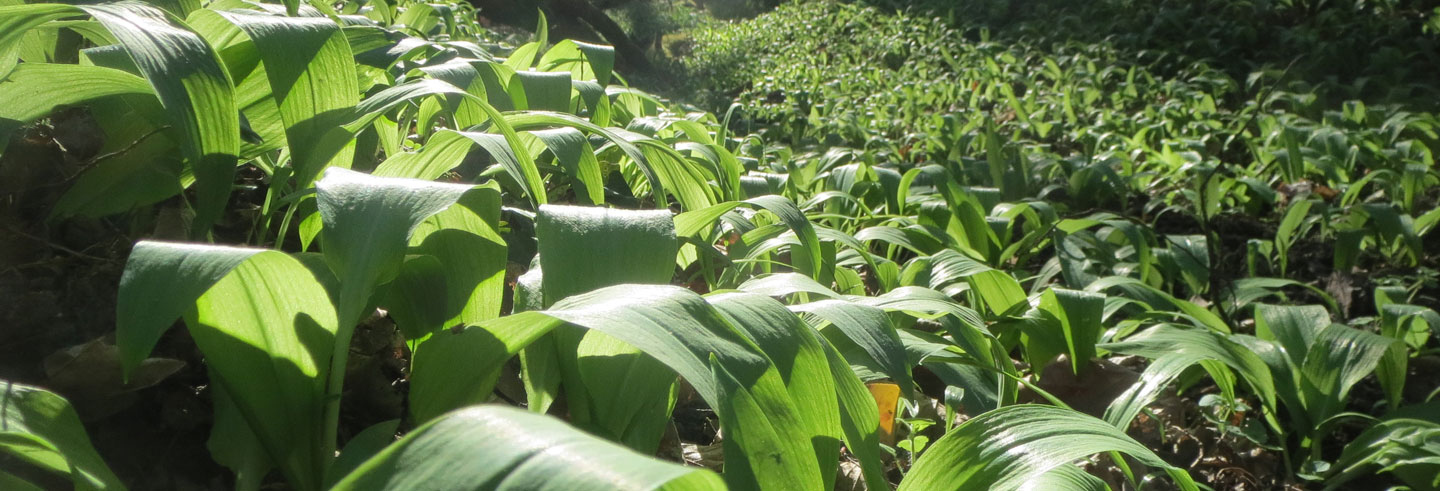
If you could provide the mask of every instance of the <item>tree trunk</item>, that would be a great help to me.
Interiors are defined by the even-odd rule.
[[[587,27],[603,38],[590,41],[602,41],[614,47],[622,67],[648,71],[651,67],[642,47],[635,43],[620,26],[603,11],[587,0],[549,0],[545,2],[547,16],[554,31],[561,30],[571,34],[577,30],[572,27]],[[496,22],[527,30],[534,29],[539,19],[535,9],[509,0],[467,0],[484,16]],[[573,28],[563,29],[568,24]]]

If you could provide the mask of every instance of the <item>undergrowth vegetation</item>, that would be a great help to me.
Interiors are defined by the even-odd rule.
[[[311,489],[1227,489],[1342,488],[1362,482],[1431,490],[1440,485],[1440,356],[1437,347],[1437,117],[1416,100],[1432,94],[1402,43],[1375,37],[1377,51],[1416,68],[1313,79],[1324,65],[1240,56],[1223,43],[1150,54],[1158,34],[1093,40],[1083,28],[1044,31],[1025,16],[958,18],[965,10],[908,15],[840,2],[790,3],[750,21],[700,23],[684,65],[703,111],[627,85],[608,46],[548,38],[543,16],[534,36],[517,45],[487,31],[467,4],[408,2],[131,2],[73,5],[0,0],[0,175],[19,176],[5,188],[4,228],[47,248],[0,274],[15,275],[68,259],[107,264],[65,231],[96,229],[118,242],[112,335],[45,357],[45,377],[0,382],[0,489],[179,487],[132,467],[111,467],[144,437],[100,440],[118,401],[160,383],[185,386],[209,453],[183,456],[225,467],[221,487]],[[1408,6],[1385,4],[1356,25],[1431,42]],[[1201,28],[1241,7],[1215,0],[1159,12]],[[1334,6],[1275,6],[1335,24]],[[1152,11],[1119,12],[1097,4],[1121,29]],[[1339,44],[1328,56],[1349,57],[1358,45]]]

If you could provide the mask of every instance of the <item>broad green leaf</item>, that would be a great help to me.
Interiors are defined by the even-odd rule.
[[[1026,301],[1026,295],[1016,280],[1008,274],[991,268],[971,258],[947,249],[931,257],[933,269],[929,287],[940,289],[958,280],[963,280],[978,293],[988,310],[995,316],[1003,315],[1013,307]]]
[[[321,414],[326,374],[336,329],[336,317],[327,292],[302,263],[282,253],[267,250],[141,241],[134,249],[122,278],[117,317],[117,343],[127,368],[132,368],[147,355],[161,333],[183,313],[190,332],[206,359],[216,386],[226,394],[292,485],[304,489],[318,488],[323,470],[330,457],[323,454]]]
[[[105,140],[100,152],[105,158],[95,157],[94,166],[79,175],[51,211],[51,219],[75,216],[101,217],[121,213],[159,202],[178,194],[194,179],[186,173],[178,147],[164,129],[168,124],[158,100],[148,93],[92,100],[88,104],[90,113],[105,134]],[[46,66],[26,64],[16,75],[30,67]]]
[[[237,266],[264,250],[191,244],[141,241],[133,248],[120,280],[116,317],[116,342],[123,370],[128,376],[147,358],[161,336],[175,321],[192,308],[196,301]]]
[[[162,11],[143,4],[122,2],[79,7],[103,24],[126,49],[143,75],[149,81],[182,138],[178,142],[196,178],[196,205],[192,236],[203,236],[220,216],[228,200],[240,143],[238,112],[230,79],[214,52],[204,39]]]
[[[561,72],[547,72],[517,71],[510,81],[511,85],[509,91],[518,110],[526,110],[568,112],[571,98],[571,77],[569,73]]]
[[[673,221],[668,210],[628,211],[589,207],[547,205],[540,208],[536,223],[536,237],[539,247],[541,269],[545,272],[544,293],[546,304],[552,304],[572,295],[604,286],[627,283],[668,283],[674,271],[674,256],[678,248]]]
[[[1058,320],[1063,333],[1072,367],[1072,371],[1077,374],[1096,356],[1095,344],[1098,340],[1103,329],[1101,322],[1105,296],[1079,291],[1052,288],[1042,294],[1039,309],[1049,313]]]
[[[376,167],[372,175],[379,177],[395,177],[425,180],[436,180],[452,169],[458,167],[474,146],[474,142],[453,130],[440,130],[432,135],[426,143],[414,152],[402,152],[390,154],[388,158]]]
[[[1293,287],[1303,288],[1320,298],[1331,311],[1340,311],[1339,306],[1331,296],[1323,290],[1312,285],[1288,279],[1257,277],[1235,279],[1228,290],[1234,309],[1244,308],[1257,300],[1268,297],[1283,297],[1283,289]]]
[[[123,485],[105,464],[93,447],[76,413],[64,398],[40,388],[0,380],[0,447],[0,451],[45,470],[69,476],[77,490],[106,489],[125,489]],[[0,486],[12,484],[7,479],[26,484],[18,478],[0,475]]]
[[[228,199],[240,143],[238,113],[230,80],[210,46],[199,36],[161,10],[144,4],[124,2],[76,7],[47,4],[0,7],[8,23],[0,40],[0,53],[5,54],[5,61],[0,61],[0,73],[8,74],[14,67],[8,53],[12,42],[27,31],[47,21],[83,13],[91,15],[105,27],[126,50],[169,114],[183,154],[193,171],[197,184],[193,236],[203,236],[219,217]],[[76,94],[81,97],[94,97],[94,89]],[[44,104],[57,100],[42,96],[37,103]],[[49,111],[52,106],[36,107],[39,111]],[[107,83],[118,82],[112,73]],[[126,91],[133,90],[132,84],[125,82]]]
[[[752,341],[740,333],[700,296],[683,288],[660,285],[620,285],[570,297],[548,310],[519,313],[466,328],[460,335],[481,348],[455,348],[442,358],[435,349],[420,352],[421,358],[429,354],[433,368],[422,368],[418,357],[414,384],[421,384],[422,369],[433,388],[412,387],[412,409],[420,412],[416,390],[444,400],[423,405],[427,414],[484,399],[506,354],[517,352],[527,341],[518,335],[534,339],[565,323],[597,330],[627,343],[660,361],[690,382],[705,401],[715,408],[727,403],[726,394],[735,397],[735,406],[721,414],[727,455],[742,457],[727,458],[726,481],[734,486],[784,485],[788,488],[818,487],[824,480],[818,470],[812,435],[776,367]],[[443,338],[450,335],[443,331],[428,343],[443,347],[459,343]],[[448,379],[438,381],[435,373]]]
[[[1331,324],[1318,333],[1301,368],[1301,392],[1312,421],[1322,423],[1344,409],[1349,391],[1358,382],[1375,371],[1383,355],[1399,341],[1339,324]]]
[[[767,195],[748,199],[746,203],[773,213],[795,233],[803,250],[792,254],[792,260],[797,270],[824,284],[831,280],[821,273],[826,269],[822,257],[819,239],[810,221],[796,205],[786,198],[774,195]]]
[[[9,5],[0,7],[0,79],[5,79],[18,67],[20,44],[25,35],[35,28],[48,22],[77,15],[76,10],[72,6],[57,4],[41,4],[37,5]]]
[[[415,255],[407,258],[400,268],[396,278],[381,291],[381,303],[406,340],[420,340],[429,334],[446,327],[449,319],[447,308],[448,291],[446,281],[446,266],[440,259],[430,255]]]
[[[353,136],[338,126],[348,121],[350,111],[359,101],[359,89],[353,71],[353,59],[348,41],[335,22],[325,17],[286,17],[228,11],[202,15],[215,15],[239,28],[254,42],[254,49],[263,62],[270,89],[283,121],[295,172],[297,189],[305,189],[329,164],[348,168],[353,156]]]
[[[483,149],[504,169],[511,179],[523,186],[527,195],[534,197],[537,203],[546,203],[546,188],[536,168],[530,153],[525,148],[512,145],[508,136],[489,133],[465,132],[455,133],[464,137]]]
[[[1123,297],[1138,300],[1156,311],[1169,311],[1172,315],[1181,314],[1198,326],[1206,327],[1221,333],[1230,333],[1230,329],[1220,317],[1213,312],[1192,302],[1177,298],[1133,278],[1120,276],[1109,276],[1095,281],[1085,287],[1085,291],[1094,292],[1106,292],[1113,288],[1121,290]]]
[[[536,42],[532,41],[524,44],[515,49],[506,60],[504,64],[509,67],[517,71],[526,70],[532,67],[539,52],[543,47],[544,42]],[[546,32],[544,30],[535,32]]]
[[[322,440],[334,446],[334,433],[339,416],[339,402],[350,343],[355,327],[375,304],[373,297],[378,287],[396,279],[411,240],[441,238],[434,244],[420,243],[422,252],[451,262],[445,266],[457,270],[446,278],[447,307],[462,305],[461,315],[475,315],[477,319],[499,314],[494,290],[500,287],[495,275],[503,273],[504,247],[492,230],[488,239],[483,234],[488,225],[482,214],[498,222],[498,197],[495,188],[438,183],[406,179],[374,177],[340,168],[330,168],[316,185],[316,199],[323,225],[322,233],[324,257],[340,286],[334,296],[339,323],[332,348],[330,379],[326,385],[327,398],[325,431],[332,432]],[[465,210],[454,210],[455,217],[436,219],[469,225],[416,236],[421,224],[437,215],[443,215],[458,202]],[[485,245],[456,255],[460,247]],[[478,242],[471,243],[471,236],[465,232],[482,234]],[[459,280],[452,289],[448,284],[451,279]],[[442,222],[428,232],[447,225]],[[487,200],[476,195],[493,195]],[[461,235],[451,237],[452,229]]]
[[[445,298],[444,308],[440,312],[444,326],[464,325],[499,317],[503,301],[508,247],[499,234],[500,224],[501,194],[497,183],[490,182],[470,188],[455,204],[428,218],[413,230],[409,239],[411,252],[435,257],[444,266]]]
[[[227,391],[217,389],[212,392],[212,405],[214,412],[211,430],[206,446],[213,460],[231,470],[235,475],[235,488],[240,489],[250,486],[258,486],[269,474],[275,465],[264,445],[245,419]]]
[[[665,432],[675,403],[678,388],[676,374],[663,364],[634,347],[605,333],[561,330],[555,341],[562,351],[558,357],[563,370],[569,370],[562,384],[571,402],[586,397],[585,403],[569,402],[572,423],[640,452],[650,454],[656,451]],[[578,341],[573,350],[573,363],[567,355],[569,341]],[[624,380],[623,384],[616,384],[616,380]]]
[[[1103,345],[1104,349],[1117,353],[1141,356],[1154,360],[1141,376],[1141,381],[1115,400],[1106,410],[1105,419],[1119,428],[1128,428],[1130,421],[1185,370],[1197,363],[1208,361],[1220,362],[1239,373],[1259,397],[1270,418],[1275,415],[1277,399],[1273,375],[1263,360],[1243,346],[1227,339],[1219,333],[1195,329],[1183,329],[1160,324],[1122,342]],[[1213,367],[1201,364],[1208,370]]]
[[[0,90],[7,94],[26,94],[26,97],[10,97],[6,104],[0,106],[0,137],[8,143],[11,132],[23,125],[43,117],[58,107],[78,104],[104,97],[124,94],[151,95],[155,92],[142,78],[123,71],[105,67],[62,64],[27,63],[16,67],[12,73],[0,83]],[[51,90],[63,84],[66,90]],[[1,11],[14,7],[0,7]]]
[[[867,388],[855,375],[849,364],[833,346],[821,337],[820,341],[824,347],[831,375],[835,380],[840,412],[841,427],[844,434],[847,451],[860,461],[865,482],[872,489],[884,489],[890,487],[885,475],[879,439],[879,414],[873,397]]]
[[[902,329],[899,334],[906,347],[908,357],[914,365],[922,365],[947,385],[964,391],[958,399],[966,413],[980,413],[1000,407],[1002,386],[1008,378],[986,368],[995,365],[986,352],[972,353],[959,347],[936,334],[912,329]],[[962,353],[975,360],[975,364],[963,363],[951,359]]]
[[[801,292],[829,298],[837,298],[841,296],[808,276],[798,273],[778,273],[750,279],[741,284],[738,289],[744,291],[763,294],[768,296],[779,297]]]
[[[325,383],[337,324],[328,294],[302,264],[279,252],[262,252],[235,267],[195,302],[194,310],[186,314],[186,324],[209,365],[214,383],[226,392],[291,484],[300,489],[318,489],[331,456],[324,453],[322,422]]]
[[[877,226],[864,229],[855,234],[855,238],[863,242],[880,241],[893,246],[899,246],[919,254],[934,254],[942,250],[946,246],[940,239],[935,237],[923,229],[915,226],[906,227]]]
[[[594,80],[601,86],[609,85],[615,61],[615,52],[614,47],[587,43],[567,39],[557,43],[542,56],[538,63],[540,69],[546,71],[569,71],[576,80]]]
[[[444,81],[432,79],[421,79],[415,82],[394,86],[376,93],[362,100],[352,111],[353,118],[342,126],[352,134],[358,133],[386,113],[408,102],[428,97],[441,96],[461,97],[472,102],[487,116],[504,140],[506,151],[487,146],[487,150],[514,157],[514,164],[505,168],[522,186],[533,204],[539,205],[547,202],[544,183],[529,152],[522,151],[525,147],[515,129],[496,108],[484,99]],[[489,144],[489,139],[476,140],[477,144]],[[400,173],[391,175],[407,175]]]
[[[746,398],[745,407],[759,408],[759,412],[732,413],[735,418],[722,418],[721,424],[738,432],[743,428],[757,427],[759,440],[727,430],[727,455],[747,454],[756,467],[727,466],[727,483],[744,486],[785,484],[787,489],[815,486],[824,481],[816,466],[811,434],[807,434],[798,409],[790,399],[781,378],[770,361],[750,340],[734,330],[722,316],[695,294],[679,287],[627,285],[607,288],[570,298],[545,312],[549,316],[606,333],[626,341],[666,364],[691,383],[702,397],[715,408],[728,401],[717,383],[738,384],[726,388],[723,392]],[[720,380],[712,378],[711,371],[721,369],[727,375]],[[739,458],[727,462],[739,464]]]
[[[436,333],[424,343],[424,349],[415,354],[411,371],[411,385],[409,395],[411,418],[417,424],[427,422],[449,411],[487,401],[499,375],[499,371],[508,359],[558,325],[559,321],[527,313],[503,317],[486,322],[483,326],[469,326],[460,331],[444,330]]]
[[[1295,239],[1294,235],[1299,231],[1301,225],[1307,217],[1314,202],[1313,200],[1300,200],[1290,205],[1276,231],[1275,239],[1280,262],[1281,276],[1285,276],[1288,266],[1288,252]]]
[[[573,128],[564,127],[546,130],[536,130],[528,132],[542,141],[578,187],[575,191],[576,196],[583,204],[599,205],[604,203],[604,184],[598,161],[593,150],[585,138],[584,134]]]
[[[1402,341],[1392,345],[1382,359],[1376,371],[1377,377],[1386,393],[1387,401],[1391,409],[1399,407],[1405,385],[1409,362],[1409,348],[1422,348],[1435,329],[1440,329],[1440,316],[1434,310],[1414,305],[1391,303],[1377,306],[1380,313],[1381,335]],[[1377,290],[1377,305],[1384,301],[1380,297],[1384,294]]]
[[[723,489],[724,485],[719,477],[706,470],[660,461],[586,434],[555,419],[504,406],[477,406],[453,412],[420,427],[363,464],[333,488],[339,490],[375,490],[427,488],[517,490],[566,490],[597,487],[631,490],[700,490]]]
[[[710,178],[701,174],[699,169],[687,164],[687,160],[669,145],[646,136],[616,128],[606,128],[569,114],[538,111],[507,113],[504,118],[507,126],[522,130],[561,127],[570,127],[603,137],[610,143],[598,150],[603,153],[610,144],[617,148],[644,173],[645,179],[653,190],[652,195],[660,208],[668,206],[667,192],[673,193],[686,209],[693,210],[704,208],[715,204],[713,193],[705,181]]]
[[[1436,403],[1432,402],[1408,408],[1412,410],[1397,414],[1367,429],[1346,445],[1326,482],[1326,490],[1341,489],[1353,481],[1379,472],[1391,472],[1414,489],[1435,489],[1440,486],[1440,449],[1440,423],[1436,417]]]
[[[876,368],[894,380],[908,397],[912,396],[914,384],[904,346],[890,318],[883,309],[839,300],[823,300],[817,302],[795,305],[790,310],[812,314],[829,323],[842,332],[852,342],[863,350],[875,363]]]
[[[1104,481],[1086,472],[1076,465],[1062,465],[1026,482],[1019,489],[1023,491],[1031,491],[1054,490],[1060,489],[1082,491],[1111,491],[1109,485]]]
[[[1296,366],[1300,366],[1306,360],[1310,347],[1320,332],[1330,325],[1330,315],[1323,307],[1314,305],[1302,306],[1280,306],[1258,304],[1255,311],[1256,335],[1261,338],[1278,342]]]
[[[1197,486],[1185,471],[1166,463],[1147,448],[1105,422],[1072,410],[1049,406],[1013,405],[982,414],[953,429],[929,448],[913,466],[898,488],[903,491],[922,489],[1018,489],[1026,482],[1058,467],[1100,452],[1119,451],[1147,465],[1163,469],[1182,490],[1197,490]]]
[[[543,277],[542,287],[546,304],[601,287],[627,283],[667,283],[673,275],[677,243],[669,211],[626,211],[587,207],[543,205],[537,214],[536,234]],[[674,376],[664,366],[604,333],[563,330],[554,333],[555,352],[565,379],[562,383],[576,424],[621,440],[639,451],[654,451],[668,418]],[[619,389],[610,388],[614,380],[630,381]]]
[[[464,195],[472,190],[471,186],[392,178],[378,178],[340,168],[330,168],[317,184],[317,203],[323,224],[321,235],[326,260],[340,282],[341,290],[336,302],[341,326],[346,326],[337,341],[348,347],[348,332],[360,321],[376,287],[394,279],[399,272],[411,234],[423,221],[456,203]]]
[[[521,373],[527,396],[527,406],[532,412],[545,413],[560,396],[560,385],[562,377],[558,350],[553,335],[534,342],[520,353]],[[543,272],[537,267],[518,277],[515,284],[512,313],[517,313],[543,309]]]
[[[831,373],[827,356],[814,331],[776,300],[759,294],[735,292],[710,295],[707,300],[726,317],[730,324],[753,341],[774,363],[797,409],[806,433],[810,434],[816,460],[820,470],[824,489],[833,488],[838,465],[839,446],[842,433],[835,380]],[[753,450],[747,450],[746,455],[754,455]]]

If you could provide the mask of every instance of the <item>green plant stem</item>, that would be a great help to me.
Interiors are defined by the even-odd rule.
[[[272,169],[268,172],[269,184],[260,212],[260,216],[252,227],[247,242],[253,244],[263,242],[271,224],[271,214],[276,206],[282,191],[282,187],[288,177],[287,167],[279,169]],[[267,166],[257,165],[264,171]],[[263,160],[263,156],[255,161]]]
[[[293,202],[288,206],[281,223],[280,230],[278,231],[275,243],[275,247],[278,249],[282,248],[286,238],[287,237],[290,224],[296,211],[297,202]]]
[[[1206,248],[1213,268],[1220,263],[1220,241],[1212,226],[1212,218],[1206,210],[1207,193],[1211,182],[1222,166],[1218,163],[1206,172],[1200,183],[1198,192],[1200,225],[1206,238]],[[1258,99],[1256,109],[1231,135],[1225,142],[1226,148],[1244,134],[1246,128],[1253,124],[1262,110],[1267,100],[1278,86],[1286,80],[1294,66],[1302,57],[1297,57],[1289,63],[1274,84],[1269,85]],[[1210,276],[1209,294],[1217,299],[1222,298],[1222,289],[1234,286],[1222,278],[1212,269]],[[1220,303],[1219,313],[1226,325],[1234,325],[1228,310]]]
[[[321,450],[321,460],[327,468],[334,460],[338,446],[338,427],[344,382],[351,342],[356,328],[362,321],[367,305],[371,312],[375,308],[368,303],[370,290],[353,280],[349,283],[343,283],[338,296],[337,311],[339,322],[332,347],[331,358],[325,388]]]
[[[330,369],[327,379],[322,423],[323,429],[320,459],[328,472],[328,466],[332,464],[338,447],[338,427],[345,370],[348,363],[349,346],[356,326],[352,323],[343,323],[337,331],[331,360]]]

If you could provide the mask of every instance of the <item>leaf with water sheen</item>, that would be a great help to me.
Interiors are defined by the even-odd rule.
[[[571,427],[553,418],[503,406],[477,406],[453,412],[420,427],[363,464],[333,488],[337,490],[366,490],[432,488],[438,489],[563,490],[594,488],[637,490],[708,490],[725,488],[721,479],[709,471],[662,461],[634,452]]]
[[[1147,448],[1105,422],[1072,410],[1050,406],[1014,405],[987,412],[971,419],[947,433],[923,454],[901,483],[899,490],[982,489],[1018,489],[1025,483],[1058,467],[1100,452],[1117,451],[1122,452],[1145,464],[1163,469],[1181,489],[1196,490],[1197,486],[1185,471],[1166,463]]]

